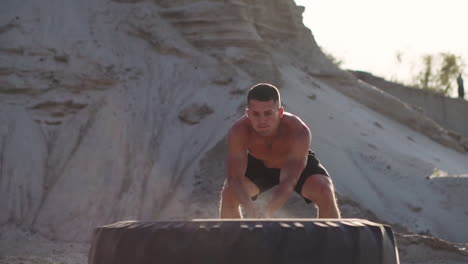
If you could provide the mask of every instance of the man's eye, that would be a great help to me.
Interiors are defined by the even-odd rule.
[[[267,112],[266,111],[265,116],[271,116],[273,114],[271,112]]]
[[[260,115],[257,113],[253,113],[253,116],[258,117]]]

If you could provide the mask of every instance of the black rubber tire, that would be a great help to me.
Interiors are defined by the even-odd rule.
[[[301,263],[328,264],[399,264],[395,239],[390,226],[359,219],[322,220],[294,219],[212,219],[201,219],[190,221],[158,222],[120,222],[106,226],[96,228],[89,256],[89,264],[141,264],[214,263],[219,264],[224,263],[247,264],[278,263],[297,264]]]

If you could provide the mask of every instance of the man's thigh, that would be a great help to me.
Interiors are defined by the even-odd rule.
[[[303,185],[300,194],[303,197],[307,200],[310,200],[314,202],[321,198],[325,191],[332,190],[333,192],[333,184],[331,179],[328,175],[320,174],[315,174],[308,176]]]

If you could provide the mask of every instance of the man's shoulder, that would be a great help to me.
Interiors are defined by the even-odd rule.
[[[303,154],[304,148],[308,149],[310,148],[311,134],[310,130],[306,123],[301,120],[298,116],[289,113],[285,116],[288,123],[288,128],[286,136],[286,141],[291,147],[291,153],[299,152]]]
[[[288,112],[285,112],[283,116],[285,123],[288,127],[292,133],[298,132],[299,133],[308,132],[309,130],[309,128],[306,123],[302,121],[302,119],[298,117],[298,116]]]
[[[230,148],[241,149],[246,149],[249,135],[249,125],[247,121],[249,121],[244,117],[242,117],[234,122],[228,132],[228,133],[227,137]]]
[[[248,119],[245,115],[239,119],[235,121],[234,121],[229,130],[229,134],[241,135],[245,135],[248,133],[249,129],[249,124]]]

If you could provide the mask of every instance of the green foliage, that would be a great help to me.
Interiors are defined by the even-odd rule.
[[[432,85],[433,79],[435,78],[432,73],[433,55],[426,55],[422,57],[423,63],[423,70],[417,75],[416,80],[417,81],[416,85],[419,85],[423,89],[434,89],[433,87],[428,85]]]
[[[414,86],[424,89],[431,90],[445,95],[449,94],[456,81],[457,76],[463,71],[465,64],[461,57],[448,52],[443,53],[439,53],[435,55],[429,54],[422,56],[422,69],[418,72],[414,78]]]

